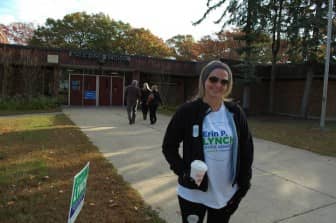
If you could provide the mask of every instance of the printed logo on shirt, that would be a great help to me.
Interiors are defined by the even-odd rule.
[[[203,145],[205,152],[217,152],[221,151],[230,150],[233,143],[233,137],[228,135],[224,130],[220,130],[222,131],[203,131],[202,135],[203,137]]]

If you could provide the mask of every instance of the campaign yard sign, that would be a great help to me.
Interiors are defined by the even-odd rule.
[[[76,219],[83,206],[86,189],[87,180],[89,171],[89,161],[85,166],[80,172],[75,175],[73,185],[72,193],[68,218],[68,223],[74,223]]]

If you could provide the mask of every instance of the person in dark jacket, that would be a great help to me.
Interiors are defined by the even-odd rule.
[[[127,112],[128,116],[129,124],[133,124],[135,123],[137,107],[139,99],[140,101],[141,92],[139,87],[138,86],[138,82],[137,80],[133,80],[131,84],[132,85],[127,86],[125,92],[125,96]]]
[[[167,127],[162,146],[163,153],[171,168],[178,177],[177,192],[183,223],[194,222],[202,222],[207,211],[207,223],[227,222],[238,207],[241,200],[246,194],[249,189],[252,175],[253,150],[253,142],[245,115],[240,106],[228,99],[232,89],[233,83],[232,72],[228,65],[219,61],[211,61],[202,70],[199,79],[199,91],[196,99],[181,106],[172,117]],[[203,161],[207,165],[207,170],[201,182],[197,184],[190,174],[190,166],[193,160]],[[179,145],[183,142],[182,156],[179,153]]]
[[[141,108],[143,116],[143,120],[146,120],[147,116],[148,110],[149,109],[147,103],[148,96],[150,95],[151,91],[147,82],[144,82],[143,84],[143,88],[141,90]]]
[[[156,112],[157,112],[158,107],[161,103],[162,106],[162,102],[161,97],[159,93],[157,85],[152,85],[151,91],[152,89],[151,95],[150,93],[147,100],[148,108],[149,106],[150,118],[150,124],[155,124],[157,120]]]

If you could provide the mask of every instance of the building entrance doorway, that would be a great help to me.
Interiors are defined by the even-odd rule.
[[[90,75],[84,75],[84,105],[96,105],[97,92],[96,89],[96,76]]]
[[[69,78],[69,86],[70,84],[69,93],[69,105],[91,105],[100,106],[98,105],[106,106],[115,105],[119,106],[123,105],[124,79],[124,77],[118,76],[104,76],[94,75],[76,74],[72,74]]]
[[[111,88],[111,77],[109,76],[99,76],[99,105],[102,105],[106,106],[111,105],[111,93],[112,95]]]
[[[82,102],[83,96],[82,98],[83,86],[83,76],[81,75],[71,75],[70,79],[69,83],[70,81],[69,87],[70,85],[70,89],[69,94],[70,92],[69,103],[71,105],[82,105],[83,101]]]
[[[124,87],[123,78],[121,77],[113,76],[112,79],[112,105],[123,105],[123,94],[124,90],[123,85]]]

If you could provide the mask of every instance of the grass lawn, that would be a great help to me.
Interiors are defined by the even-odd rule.
[[[134,222],[145,223],[164,222],[149,207],[145,205],[139,194],[123,181],[111,164],[101,155],[98,150],[78,128],[64,115],[43,114],[43,115],[0,117],[0,223],[43,223],[48,222],[55,223],[66,222],[68,213],[73,180],[74,175],[83,168],[86,163],[90,160],[90,169],[84,206],[75,223],[94,222],[114,222],[119,223]]]
[[[16,115],[25,114],[43,113],[57,112],[61,112],[61,108],[50,108],[52,109],[36,110],[0,110],[0,116]]]
[[[326,122],[326,131],[321,131],[319,127],[319,120],[307,120],[297,119],[280,116],[266,116],[262,117],[249,117],[249,125],[253,136],[259,138],[295,147],[307,150],[318,153],[324,155],[332,156],[336,157],[336,122]]]

